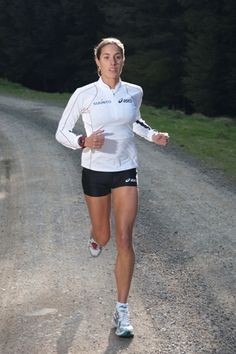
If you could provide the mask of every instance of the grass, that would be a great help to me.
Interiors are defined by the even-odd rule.
[[[186,152],[200,160],[204,161],[212,168],[219,169],[223,171],[236,182],[236,120],[224,117],[209,118],[201,114],[187,115],[180,111],[176,111],[165,109],[159,109],[152,107],[143,105],[141,110],[143,118],[153,127],[160,131],[167,131],[171,138],[171,142],[181,147]]]
[[[60,103],[63,105],[67,102],[70,96],[70,94],[66,93],[50,93],[39,91],[32,90],[25,87],[17,83],[13,83],[5,79],[0,79],[0,94],[5,94],[23,98],[28,99],[37,100],[52,101],[50,102]]]
[[[212,168],[223,170],[236,183],[236,120],[224,117],[210,118],[200,114],[187,115],[180,111],[169,110],[164,108],[160,109],[143,104],[141,109],[142,117],[154,128],[160,131],[164,131],[168,132],[171,138],[171,143],[181,147],[184,151],[198,159],[206,162]],[[71,95],[68,93],[48,93],[31,90],[19,85],[0,78],[0,94],[6,94],[27,99],[42,100],[65,105]]]

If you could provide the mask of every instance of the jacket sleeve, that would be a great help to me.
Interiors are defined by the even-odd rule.
[[[142,101],[143,92],[141,88],[141,86],[139,92],[136,96],[135,94],[135,102],[137,109],[137,117],[135,122],[133,125],[133,131],[138,135],[142,137],[151,142],[152,142],[152,137],[154,134],[158,134],[158,132],[157,131],[152,129],[141,117],[140,109]]]
[[[56,140],[64,146],[74,150],[79,149],[80,149],[80,147],[78,143],[78,138],[82,135],[76,135],[73,131],[75,125],[79,118],[81,114],[80,112],[79,101],[79,89],[77,89],[73,94],[69,100],[60,120],[58,126],[55,136]]]

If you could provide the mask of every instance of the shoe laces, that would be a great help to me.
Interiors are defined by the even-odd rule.
[[[122,324],[122,325],[127,326],[131,325],[130,324],[129,317],[129,313],[127,308],[121,308],[123,307],[119,308],[119,310],[117,310],[118,312],[119,319]]]

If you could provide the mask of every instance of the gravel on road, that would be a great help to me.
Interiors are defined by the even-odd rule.
[[[153,145],[139,138],[136,139],[140,162],[139,179],[140,206],[135,230],[136,268],[129,301],[132,322],[135,329],[135,338],[126,340],[117,338],[111,326],[111,319],[116,299],[114,277],[115,249],[113,237],[99,258],[93,259],[88,255],[87,242],[90,230],[90,223],[81,187],[80,152],[67,149],[57,143],[54,136],[63,107],[47,103],[0,96],[0,308],[0,354],[77,354],[94,353],[113,354],[117,353],[150,354],[236,354],[236,284],[235,279],[236,261],[236,201],[235,188],[220,171],[209,169],[201,163],[184,154],[171,144],[165,148]]]

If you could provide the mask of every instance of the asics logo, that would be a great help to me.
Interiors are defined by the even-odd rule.
[[[119,99],[118,103],[123,103],[121,102],[126,103],[132,103],[132,99],[130,98],[131,99],[126,99],[120,98],[122,99]]]
[[[128,182],[135,183],[136,182],[136,178],[127,178],[125,181],[125,183],[130,183]]]

